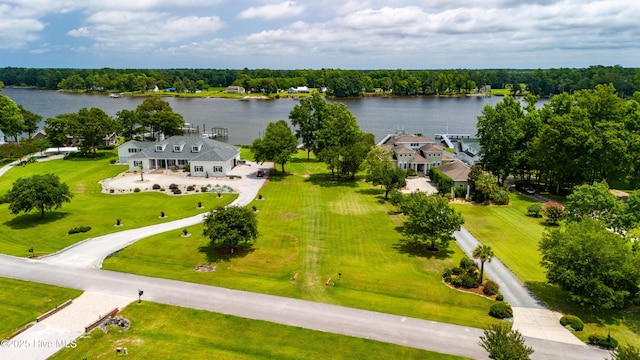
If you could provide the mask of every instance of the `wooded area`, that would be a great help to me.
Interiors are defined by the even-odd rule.
[[[97,69],[43,69],[7,67],[0,69],[0,80],[7,86],[20,86],[77,91],[104,92],[146,92],[155,89],[175,88],[177,92],[240,85],[249,91],[273,93],[280,89],[302,86],[313,88],[327,87],[330,95],[338,97],[360,96],[365,92],[379,91],[399,95],[465,94],[488,85],[495,89],[510,89],[514,94],[526,91],[534,95],[545,96],[584,89],[592,89],[599,84],[612,84],[621,97],[629,96],[640,89],[640,69],[617,66],[592,66],[588,68],[574,69],[565,68],[553,69],[492,69],[478,70],[472,69],[422,70],[363,70],[317,69],[283,70],[259,69],[116,69],[109,68]]]

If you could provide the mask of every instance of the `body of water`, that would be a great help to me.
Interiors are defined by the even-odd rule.
[[[439,133],[459,133],[475,135],[477,118],[485,105],[494,105],[503,98],[502,97],[462,97],[458,98],[438,97],[372,97],[341,100],[357,118],[362,130],[374,133],[378,142],[388,133],[395,133],[397,129],[403,129],[408,133],[419,133],[431,137]],[[255,138],[263,134],[268,123],[282,119],[287,120],[289,113],[298,101],[289,99],[269,100],[237,100],[213,98],[193,98],[165,97],[175,112],[181,114],[187,122],[201,128],[224,127],[229,129],[229,136],[226,142],[233,144],[251,144]],[[26,89],[4,88],[1,93],[27,109],[40,115],[45,119],[62,114],[77,112],[81,108],[96,107],[115,117],[117,112],[124,109],[133,110],[145,100],[140,97],[129,97],[111,98],[106,95],[71,94],[54,91],[46,91]]]

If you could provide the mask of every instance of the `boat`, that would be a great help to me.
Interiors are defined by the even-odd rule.
[[[111,93],[110,95],[109,93],[109,97],[112,98],[120,98],[120,94],[115,93]]]

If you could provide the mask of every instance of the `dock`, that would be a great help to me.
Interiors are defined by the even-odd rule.
[[[440,140],[445,143],[448,148],[454,148],[453,142],[451,140],[467,139],[471,138],[471,134],[436,134],[435,137],[436,140]]]

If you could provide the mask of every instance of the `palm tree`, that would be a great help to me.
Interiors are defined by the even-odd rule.
[[[472,256],[477,259],[481,260],[480,282],[484,281],[483,280],[483,276],[484,264],[486,262],[491,262],[492,258],[493,258],[494,254],[490,246],[486,245],[478,245],[473,251]]]

